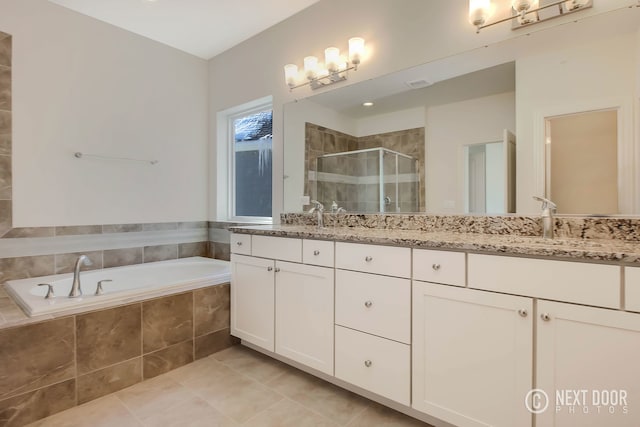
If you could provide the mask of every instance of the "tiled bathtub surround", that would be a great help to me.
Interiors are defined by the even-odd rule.
[[[0,235],[4,234],[11,226],[12,174],[12,104],[11,106],[12,92],[11,78],[12,70],[12,39],[10,35],[0,32]]]
[[[195,256],[209,256],[207,222],[185,222],[181,223],[111,225],[99,226],[18,228],[12,229],[0,240],[0,283],[9,280],[71,272],[78,255],[83,254],[88,255],[94,265],[83,267],[83,270],[114,267]]]
[[[122,389],[146,379],[154,377],[229,347],[233,341],[229,334],[229,284],[224,284],[137,303],[0,330],[0,426],[20,426],[71,407]]]
[[[514,215],[492,216],[457,215],[405,214],[325,214],[324,221],[326,227],[341,227],[396,230],[410,230],[430,232],[472,233],[479,234],[538,237],[542,235],[542,224],[539,216],[522,216]],[[640,217],[604,217],[556,216],[554,229],[556,238],[608,240],[617,240],[636,242],[640,242]],[[281,225],[316,225],[316,216],[304,213],[289,213],[281,215]]]

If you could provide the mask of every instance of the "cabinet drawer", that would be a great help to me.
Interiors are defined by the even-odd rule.
[[[461,252],[457,252],[413,249],[413,278],[416,280],[460,286],[465,286],[465,277],[466,273],[465,258],[465,254]]]
[[[308,264],[330,267],[334,267],[334,243],[330,241],[313,240],[303,239],[303,263]]]
[[[341,270],[336,270],[336,307],[335,320],[337,324],[408,344],[410,340],[411,289],[410,280]]]
[[[267,236],[253,235],[251,248],[253,256],[276,259],[279,260],[295,262],[302,262],[302,240],[294,238],[275,237]]]
[[[379,395],[408,406],[410,405],[410,346],[341,327],[336,325],[335,336],[335,373],[336,377]]]
[[[230,249],[231,253],[246,255],[251,255],[251,235],[247,234],[241,234],[231,233],[230,238]]]
[[[411,262],[410,248],[404,248],[372,245],[336,242],[336,268],[360,271],[371,273],[402,277],[409,278],[411,273],[410,261]]]
[[[582,263],[562,261],[519,258],[488,255],[468,254],[468,282],[470,288],[484,289],[500,292],[582,304],[612,308],[620,308],[620,267],[609,265]]]
[[[636,267],[625,267],[625,296],[626,302],[625,309],[632,311],[640,312],[640,268]]]

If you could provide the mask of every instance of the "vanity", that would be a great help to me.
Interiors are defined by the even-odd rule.
[[[475,426],[637,426],[640,422],[640,261],[640,250],[634,242],[561,239],[550,241],[535,237],[407,230],[283,225],[279,226],[235,228],[232,237],[231,332],[249,346],[334,383],[434,425]]]

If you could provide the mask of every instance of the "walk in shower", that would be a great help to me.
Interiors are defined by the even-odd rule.
[[[317,199],[327,208],[335,202],[348,211],[369,213],[382,212],[415,212],[419,210],[419,178],[418,161],[410,156],[384,148],[372,148],[324,155],[316,158],[315,186]]]

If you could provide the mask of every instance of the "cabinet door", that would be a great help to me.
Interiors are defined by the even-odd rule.
[[[270,351],[274,351],[274,261],[260,258],[232,254],[231,259],[231,334]]]
[[[333,375],[334,314],[334,273],[332,268],[320,267],[277,261],[276,266],[276,338],[275,351],[279,354],[330,375]]]
[[[536,416],[536,427],[603,427],[637,427],[640,423],[640,337],[640,315],[632,313],[545,301],[540,301],[538,305],[537,332],[537,388],[543,390],[549,397],[549,408]]]
[[[460,427],[474,426],[517,427],[532,426],[532,415],[524,407],[524,399],[532,385],[533,328],[532,299],[421,282],[413,282],[413,313],[412,370],[413,408],[424,412]]]

